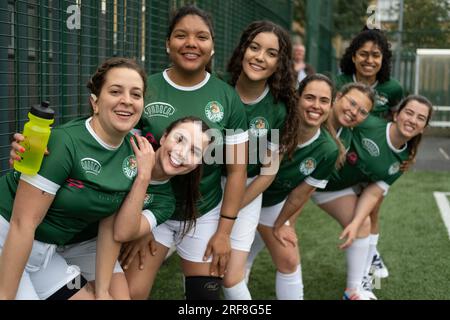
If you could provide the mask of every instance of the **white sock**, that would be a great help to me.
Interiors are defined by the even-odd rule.
[[[288,274],[284,274],[278,271],[277,270],[276,277],[276,295],[278,300],[303,300],[303,287],[302,276],[301,265],[298,265],[297,269],[294,273]]]
[[[379,234],[370,234],[369,237],[369,251],[367,260],[366,264],[365,275],[368,275],[371,267],[373,258],[377,253],[377,245],[379,237]]]
[[[223,291],[225,299],[226,300],[252,300],[251,295],[245,282],[245,280],[242,280],[242,281],[235,285],[235,286],[228,288],[223,287]]]
[[[369,248],[369,235],[365,238],[359,238],[353,241],[352,245],[346,250],[347,266],[347,288],[350,289],[360,288],[364,274]]]
[[[256,231],[254,240],[247,258],[246,267],[245,277],[247,284],[249,278],[250,272],[255,259],[256,259],[257,255],[264,249],[265,245],[264,241],[263,240],[258,231]]]

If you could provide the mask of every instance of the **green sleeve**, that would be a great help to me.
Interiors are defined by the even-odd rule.
[[[75,153],[72,139],[66,131],[62,129],[54,129],[50,136],[48,145],[49,155],[45,156],[42,163],[41,168],[38,173],[41,176],[60,186],[62,185],[69,176],[72,170],[74,164],[73,161]]]
[[[337,148],[333,148],[331,152],[330,149],[329,149],[324,152],[321,158],[318,162],[316,170],[310,175],[313,178],[317,180],[328,180],[335,168],[335,165],[339,154],[339,150]]]
[[[150,185],[148,191],[147,190],[148,203],[144,205],[143,210],[149,210],[153,214],[156,219],[158,226],[171,218],[175,210],[175,198],[173,192],[172,192],[170,183],[164,184],[166,185],[158,186]]]

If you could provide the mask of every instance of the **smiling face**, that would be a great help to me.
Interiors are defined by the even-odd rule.
[[[341,127],[354,127],[363,122],[367,117],[369,113],[372,108],[372,103],[368,96],[362,92],[356,89],[352,89],[344,95],[337,93],[335,104],[334,102],[332,113],[333,111],[334,116]]]
[[[414,137],[422,133],[426,127],[430,111],[428,106],[415,100],[410,100],[404,108],[394,115],[394,122],[398,132],[407,140],[409,140]]]
[[[330,111],[332,98],[332,91],[330,87],[326,82],[318,80],[313,80],[306,85],[299,99],[299,103],[298,103],[300,115],[303,125],[311,127],[319,127],[328,117]]]
[[[175,67],[185,72],[204,72],[205,68],[212,56],[213,44],[212,36],[208,26],[202,18],[196,15],[186,15],[176,24],[169,38],[166,43],[166,46],[169,50],[169,56]]]
[[[265,81],[272,76],[272,75],[277,69],[279,50],[279,43],[278,38],[273,32],[262,32],[257,34],[245,51],[242,63],[242,71],[247,78],[253,81]]]
[[[142,115],[144,102],[143,97],[144,87],[144,83],[139,73],[132,69],[120,67],[110,69],[106,74],[105,81],[96,102],[91,96],[91,101],[94,111],[93,122],[93,127],[96,132],[105,142],[117,140],[116,138],[123,138],[137,123]]]
[[[371,41],[367,41],[357,50],[352,58],[356,71],[356,75],[358,79],[366,79],[370,83],[376,82],[376,75],[380,70],[382,65],[382,61],[383,57],[382,52],[378,45]]]
[[[157,160],[166,175],[171,176],[179,175],[188,173],[196,169],[201,162],[203,154],[209,143],[209,136],[204,132],[202,132],[202,126],[201,122],[191,122],[182,122],[177,125],[167,134],[162,137],[160,142],[161,146],[157,151]]]

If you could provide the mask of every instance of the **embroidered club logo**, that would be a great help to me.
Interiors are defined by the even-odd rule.
[[[144,107],[144,115],[148,117],[148,118],[155,117],[163,117],[168,118],[174,114],[176,110],[173,106],[167,103],[161,102],[154,102],[149,104]]]
[[[154,195],[152,194],[146,194],[145,198],[144,199],[144,206],[146,206],[152,203],[153,201]]]
[[[88,174],[92,174],[96,176],[101,173],[101,165],[97,160],[90,158],[84,158],[80,161],[82,169]]]
[[[387,104],[388,102],[388,98],[384,96],[379,94],[380,93],[377,93],[375,99],[375,105],[378,106],[383,106]]]
[[[400,163],[398,162],[393,163],[391,166],[390,166],[388,171],[389,175],[394,175],[399,172],[400,168]]]
[[[315,169],[316,167],[316,163],[315,159],[311,158],[304,159],[301,163],[299,168],[301,173],[306,176],[310,175]]]
[[[124,160],[122,164],[122,169],[124,174],[127,178],[132,179],[136,176],[137,172],[137,161],[134,155],[131,155],[124,159]]]
[[[224,109],[222,105],[219,102],[215,101],[211,101],[206,105],[205,109],[205,113],[208,119],[213,122],[218,122],[222,120],[224,116]]]
[[[263,117],[256,117],[251,120],[249,125],[250,129],[249,130],[250,134],[256,137],[261,137],[267,135],[269,127],[268,121]]]
[[[362,138],[362,143],[363,147],[372,157],[376,157],[380,156],[380,152],[379,148],[375,142],[369,139],[365,138],[363,140]]]

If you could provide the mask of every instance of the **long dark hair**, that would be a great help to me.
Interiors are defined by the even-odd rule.
[[[197,168],[187,174],[174,176],[171,180],[173,186],[184,186],[179,190],[181,194],[181,204],[180,208],[182,216],[184,222],[182,235],[184,235],[195,223],[197,216],[197,201],[201,198],[199,186],[202,175],[202,163]],[[207,132],[210,128],[204,121],[197,117],[193,116],[187,116],[174,121],[166,128],[164,135],[168,135],[174,128],[183,123],[193,122],[201,124],[202,130],[203,133]],[[209,142],[211,142],[211,138],[210,136]]]
[[[396,114],[400,113],[408,104],[408,103],[412,101],[416,101],[419,103],[428,106],[429,112],[426,122],[427,127],[432,116],[433,110],[433,106],[431,102],[425,97],[420,95],[409,95],[400,102],[396,111]],[[423,134],[421,133],[408,141],[409,157],[408,161],[414,161],[418,151],[418,148],[422,139]]]
[[[279,50],[277,68],[275,72],[267,79],[267,83],[274,98],[275,102],[281,101],[285,104],[287,111],[287,117],[281,135],[281,141],[282,151],[291,156],[296,147],[296,140],[297,130],[299,123],[299,116],[297,108],[297,97],[295,91],[296,79],[294,72],[292,54],[292,45],[289,35],[286,30],[274,23],[269,21],[257,21],[250,24],[242,33],[239,43],[235,49],[228,63],[227,70],[231,76],[231,85],[235,86],[238,79],[242,72],[242,62],[245,52],[253,40],[259,33],[266,32],[274,33],[278,37]]]
[[[183,18],[188,15],[194,15],[200,17],[208,27],[213,43],[215,39],[214,28],[211,16],[205,11],[191,4],[189,4],[179,8],[173,12],[170,21],[168,30],[166,35],[166,39],[169,40],[176,25]],[[211,72],[212,69],[211,64],[211,59],[205,67],[206,71]]]
[[[350,44],[346,49],[340,63],[340,67],[342,72],[347,75],[352,75],[356,73],[356,69],[352,59],[356,53],[366,42],[371,41],[379,47],[382,53],[382,64],[380,69],[375,78],[381,83],[388,81],[390,79],[392,54],[389,43],[385,34],[380,29],[367,29],[362,31],[353,38]]]
[[[320,81],[326,83],[329,87],[331,92],[330,103],[331,105],[333,100],[334,102],[336,91],[335,93],[335,88],[333,83],[330,78],[322,74],[318,73],[306,76],[299,84],[298,91],[298,96],[301,97],[304,91],[308,84],[314,81]],[[344,164],[345,160],[345,152],[346,154],[345,148],[340,140],[337,136],[336,130],[332,126],[329,116],[325,122],[321,126],[328,131],[332,137],[336,144],[338,148],[339,154],[335,164],[336,168],[340,168]]]

